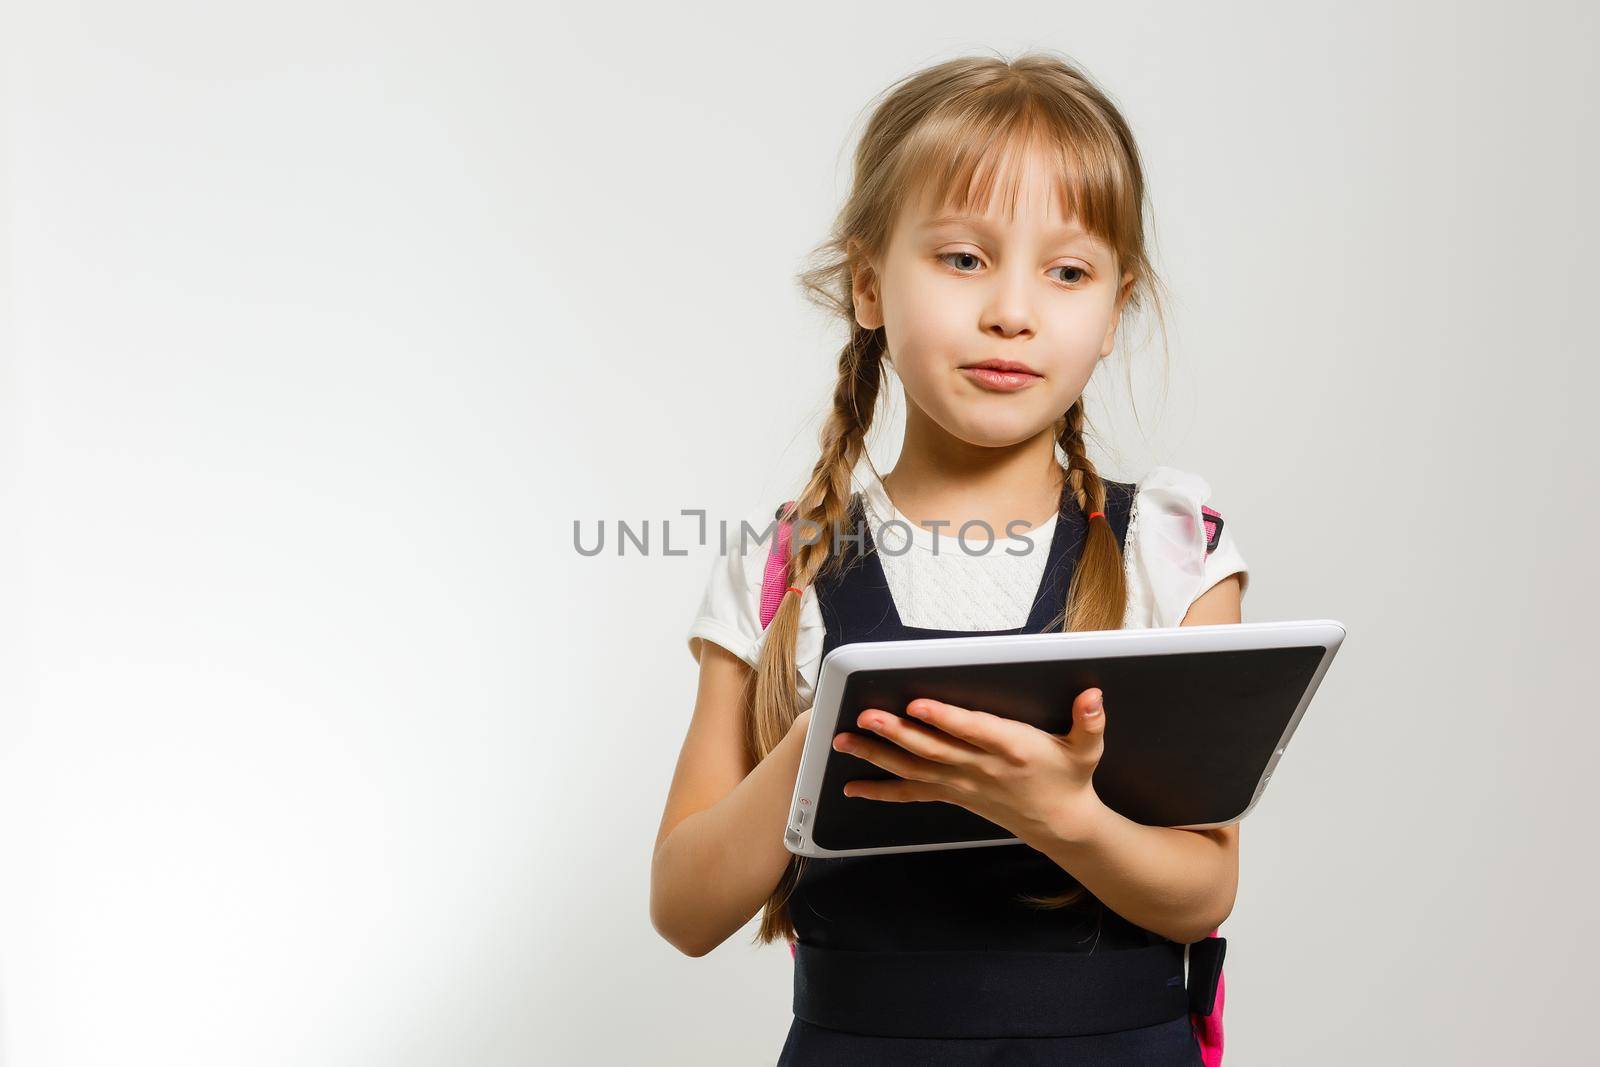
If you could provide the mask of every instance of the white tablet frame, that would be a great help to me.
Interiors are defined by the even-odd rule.
[[[1230,820],[1180,827],[1199,830],[1229,825],[1243,819],[1259,802],[1277,764],[1345,636],[1345,626],[1332,618],[1115,630],[994,635],[854,643],[833,649],[823,660],[784,837],[786,847],[796,855],[820,857],[846,856],[1015,844],[1016,837],[837,850],[818,845],[812,838],[809,814],[820,791],[847,677],[854,671],[1105,657],[1261,649],[1321,644],[1324,652],[1245,809]]]

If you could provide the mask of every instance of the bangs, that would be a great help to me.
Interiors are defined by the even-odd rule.
[[[1116,133],[1087,112],[1046,112],[1038,100],[1014,101],[999,97],[955,113],[931,115],[906,139],[898,163],[897,187],[909,192],[909,204],[931,203],[936,208],[985,216],[998,203],[1002,217],[1013,219],[1029,155],[1037,156],[1051,178],[1060,213],[1106,243],[1124,260],[1142,245],[1141,191],[1139,175],[1129,173],[1123,161],[1125,152]]]

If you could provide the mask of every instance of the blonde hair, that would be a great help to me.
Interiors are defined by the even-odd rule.
[[[1144,231],[1145,191],[1140,158],[1129,127],[1105,93],[1072,63],[1051,53],[1032,52],[1011,60],[989,56],[956,58],[916,72],[887,88],[874,109],[855,151],[852,187],[826,242],[816,250],[816,264],[798,278],[809,297],[845,321],[850,337],[840,351],[830,412],[820,432],[821,453],[788,518],[818,525],[825,532],[844,528],[852,498],[853,472],[862,456],[886,374],[884,329],[864,329],[857,323],[851,285],[855,266],[885,250],[899,209],[931,192],[935,202],[966,210],[988,202],[1005,162],[1028,149],[1042,149],[1053,162],[1064,213],[1114,249],[1120,270],[1133,275],[1125,308],[1152,306],[1160,319],[1159,284],[1148,257]],[[746,740],[750,755],[759,762],[780,742],[803,709],[796,685],[796,649],[802,598],[785,595],[769,625],[754,680]],[[1118,538],[1107,521],[1089,522],[1064,609],[1050,629],[1119,629],[1126,609],[1124,570]],[[1106,510],[1106,486],[1085,452],[1085,406],[1081,397],[1057,421],[1057,442],[1067,459],[1066,482],[1083,514]],[[787,904],[806,859],[795,855],[764,907],[757,943],[796,937]],[[793,586],[810,586],[843,556],[829,552],[833,536],[794,538],[787,576]],[[1087,896],[1078,886],[1057,896],[1021,898],[1042,908],[1066,907]],[[1015,203],[1014,183],[1006,202]]]

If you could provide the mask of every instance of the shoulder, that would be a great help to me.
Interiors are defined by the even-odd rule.
[[[1143,516],[1159,513],[1176,517],[1202,514],[1201,509],[1213,501],[1213,491],[1208,481],[1197,473],[1170,466],[1155,466],[1134,484],[1134,500],[1137,511]]]
[[[1136,483],[1125,552],[1129,598],[1125,627],[1160,627],[1180,625],[1191,604],[1221,579],[1239,573],[1242,591],[1248,582],[1248,568],[1238,546],[1234,528],[1205,478],[1194,472],[1167,466],[1154,467]]]
[[[711,526],[710,547],[713,555],[708,567],[700,601],[686,634],[688,651],[698,661],[700,640],[709,640],[729,650],[752,667],[758,666],[766,631],[761,622],[761,603],[770,558],[779,530],[774,513],[781,500],[737,518]],[[822,648],[822,620],[813,589],[807,587],[803,594],[800,632],[796,648],[797,682],[802,698],[809,700]]]

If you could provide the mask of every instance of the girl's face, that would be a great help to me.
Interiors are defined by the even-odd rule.
[[[889,360],[902,382],[908,401],[952,436],[976,446],[1004,447],[1028,440],[1048,429],[1079,397],[1099,360],[1112,352],[1121,307],[1132,284],[1131,272],[1118,277],[1114,251],[1061,214],[1052,181],[1040,157],[1026,156],[1013,217],[1006,219],[994,205],[983,216],[958,218],[928,203],[909,205],[897,219],[886,251],[855,270],[854,297],[858,322],[866,329],[885,327]],[[1021,365],[1018,374],[986,373],[977,366],[993,359]]]

